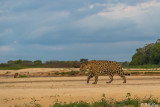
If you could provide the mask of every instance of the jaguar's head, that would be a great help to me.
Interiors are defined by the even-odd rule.
[[[82,63],[80,66],[80,71],[83,72],[83,71],[87,71],[88,67],[89,69],[89,65],[86,61],[86,63]]]

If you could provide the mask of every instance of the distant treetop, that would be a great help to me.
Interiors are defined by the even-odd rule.
[[[156,43],[160,43],[160,39],[157,39]]]
[[[145,45],[143,48],[136,49],[137,52],[133,55],[132,60],[130,63],[130,65],[141,65],[152,64],[156,64],[156,65],[160,64],[160,39],[159,39],[155,42],[157,43],[153,43]]]

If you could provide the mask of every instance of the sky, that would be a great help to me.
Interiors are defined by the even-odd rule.
[[[140,48],[147,44],[156,42],[157,39],[160,39],[160,0],[0,0],[0,62],[3,63],[9,60],[16,60],[20,59],[27,60],[40,60],[44,61],[57,60],[61,60],[65,61],[72,60],[78,60],[78,61],[82,58],[86,58],[90,60],[103,60],[120,61],[118,62],[127,61],[131,61],[134,53],[136,53],[136,49]]]

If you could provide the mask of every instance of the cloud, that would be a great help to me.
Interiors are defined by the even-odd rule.
[[[110,5],[106,3],[99,4],[101,3],[97,3],[89,5],[89,8],[92,9],[98,7],[105,7]]]
[[[69,18],[70,12],[66,10],[54,10],[50,9],[47,7],[42,7],[36,8],[32,10],[28,9],[23,9],[23,11],[16,10],[17,8],[21,8],[21,6],[20,5],[16,5],[12,4],[15,6],[10,7],[11,9],[6,10],[6,12],[2,14],[2,15],[0,18],[0,27],[2,31],[2,33],[0,33],[0,37],[5,37],[0,40],[1,42],[2,40],[1,45],[4,40],[5,42],[5,44],[11,44],[12,41],[16,41],[20,43],[26,43],[35,39],[38,38],[45,36],[45,37],[52,33],[56,30],[61,28],[59,28],[65,19]],[[6,7],[6,6],[11,4],[7,2],[5,7],[4,5],[3,7],[5,11]],[[33,2],[30,2],[25,5],[28,5],[32,3]],[[1,26],[2,24],[3,26],[3,27]],[[13,14],[8,14],[11,13]],[[2,8],[1,6],[0,8]]]
[[[110,60],[130,60],[132,56],[136,49],[143,45],[147,43],[152,42],[159,38],[160,32],[159,27],[160,29],[160,11],[160,2],[157,0],[146,0],[136,1],[126,0],[122,0],[92,1],[76,1],[72,0],[66,1],[64,0],[60,1],[56,0],[52,1],[48,0],[44,1],[32,0],[20,0],[22,1],[17,0],[13,1],[9,0],[5,1],[0,1],[0,42],[1,52],[6,52],[9,57],[8,59],[12,57],[28,58],[41,57],[47,56],[47,58],[56,58],[60,60],[79,59],[83,57],[91,59],[101,59],[106,58]]]
[[[108,38],[112,38],[112,37],[116,38],[119,37],[124,39],[126,38],[130,40],[132,40],[134,37],[138,39],[141,38],[140,41],[143,37],[143,39],[153,39],[153,34],[155,40],[158,36],[158,35],[155,37],[156,34],[160,34],[160,32],[158,29],[160,26],[159,17],[160,19],[160,12],[158,11],[160,8],[160,2],[153,0],[155,1],[150,1],[139,3],[135,5],[130,5],[123,3],[119,3],[106,7],[102,10],[94,14],[87,16],[84,18],[77,21],[77,27],[79,24],[79,28],[84,30],[84,32],[86,28],[86,32],[91,32],[90,36],[91,35],[94,35],[96,32],[98,36],[101,37],[101,35],[105,35],[102,33],[105,32],[105,34]]]
[[[97,13],[90,16],[88,16],[85,18],[81,20],[84,21],[86,20],[86,22],[89,21],[89,23],[94,20],[96,21],[94,22],[93,23],[93,24],[98,21],[99,21],[101,25],[102,24],[101,21],[102,23],[101,18],[103,21],[103,23],[105,19],[110,21],[111,20],[116,21],[114,20],[119,20],[121,21],[122,19],[126,19],[128,18],[138,22],[139,20],[139,23],[144,21],[142,20],[144,19],[140,19],[144,16],[146,16],[146,15],[151,13],[160,8],[160,2],[156,1],[152,1],[148,2],[145,2],[138,4],[134,6],[126,5],[128,4],[119,3],[114,5],[110,5],[109,7],[106,7],[107,6],[107,4],[99,4],[91,5],[92,9],[93,8],[96,6],[104,6],[107,8],[104,9],[101,11]],[[91,21],[88,20],[92,19],[91,20]],[[88,24],[87,22],[86,24]],[[92,24],[91,26],[93,26]]]
[[[134,6],[132,6],[120,3],[115,5],[112,7],[104,9],[103,11],[98,13],[99,16],[104,16],[108,18],[115,19],[128,18],[132,18],[137,19],[137,16],[139,16],[149,13],[149,12],[154,10],[155,8],[159,8],[160,4],[160,2],[156,1],[149,1],[151,2],[146,2],[138,4]]]
[[[9,46],[0,46],[0,52],[1,54],[5,52],[9,52],[14,50],[14,48]]]

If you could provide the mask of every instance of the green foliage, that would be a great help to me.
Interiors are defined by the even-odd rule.
[[[28,67],[15,66],[4,66],[6,67],[2,66],[4,67],[0,66],[0,70],[15,70],[24,69]]]
[[[115,101],[112,99],[111,101],[107,100],[105,94],[102,95],[102,99],[99,101],[97,101],[92,103],[82,102],[84,101],[76,102],[72,103],[74,102],[72,102],[68,104],[60,102],[61,103],[56,102],[52,107],[141,107],[142,104],[147,104],[148,106],[153,105],[153,106],[157,105],[157,107],[160,103],[159,101],[158,103],[158,99],[155,99],[151,97],[151,96],[147,98],[148,97],[143,98],[142,100],[138,98],[131,98],[131,94],[129,93],[127,93],[126,97],[127,98],[121,101]]]
[[[80,73],[78,72],[80,71],[72,71],[68,72],[55,72],[56,75],[66,75],[75,76]]]
[[[22,60],[20,59],[16,61],[15,60],[15,64],[22,64]]]
[[[13,60],[8,61],[8,63],[1,63],[0,66],[0,70],[15,70],[27,68],[79,68],[80,66],[80,62],[78,61],[47,61],[44,63],[43,64],[41,60],[37,60],[32,62],[33,61],[24,60],[18,59],[20,60],[11,61]]]
[[[131,98],[131,94],[129,93],[127,93],[126,98],[125,100],[120,101],[116,102],[116,107],[130,106],[136,107],[140,107],[140,100],[138,98],[134,99]]]
[[[80,66],[80,62],[78,61],[47,61],[43,64],[45,68],[46,67],[57,68],[79,68]]]
[[[160,107],[157,105],[160,105],[160,101],[159,103],[158,99],[154,98],[153,99],[151,95],[150,97],[146,98],[148,97],[143,98],[141,102],[144,104],[146,104],[150,105],[154,107]],[[158,106],[155,106],[156,105]]]
[[[86,59],[82,58],[81,60],[80,58],[80,63],[88,62],[88,59]]]
[[[90,103],[82,101],[75,102],[71,102],[67,104],[66,102],[58,102],[58,100],[51,106],[49,107],[138,107],[145,106],[149,107],[153,106],[154,107],[158,107],[160,105],[160,101],[159,103],[158,99],[152,98],[152,96],[143,98],[144,99],[135,98],[131,98],[131,94],[129,93],[127,93],[126,97],[127,98],[121,101],[115,101],[114,99],[108,100],[106,99],[106,95],[104,94],[102,95],[102,99],[98,101]],[[31,98],[32,101],[30,103],[31,105],[26,104],[25,103],[25,107],[30,107],[32,105],[33,107],[43,107],[37,102],[40,101],[34,98]],[[15,107],[22,107],[19,105],[15,105]]]
[[[152,68],[159,68],[160,66],[160,65],[150,64],[147,64],[143,65],[134,65],[136,66],[131,65],[126,68],[147,68],[145,69]]]
[[[102,99],[99,101],[93,103],[92,106],[95,107],[110,107],[111,105],[107,102],[110,102],[106,100],[106,97],[104,93],[102,96]]]
[[[42,63],[42,61],[41,60],[38,60],[34,61],[34,64],[37,65],[41,65]]]
[[[129,63],[131,62],[126,61],[124,62],[119,62],[123,68],[125,68],[129,67]]]
[[[142,48],[140,48],[136,50],[137,52],[133,55],[132,60],[130,63],[130,65],[136,66],[137,65],[145,65],[152,64],[150,65],[154,64],[156,65],[160,64],[160,43],[153,43],[149,44],[145,46]]]
[[[24,75],[19,75],[19,78],[26,78],[30,76]]]
[[[79,102],[73,102],[72,104],[72,102],[68,104],[64,103],[56,103],[51,107],[90,107],[90,104],[86,102],[81,101]]]
[[[33,97],[32,99],[31,97],[32,101],[30,102],[33,106],[34,107],[43,107],[41,105],[36,102],[38,101],[40,100],[38,100]]]
[[[71,75],[73,76],[79,73],[79,71],[71,71],[70,74]]]

